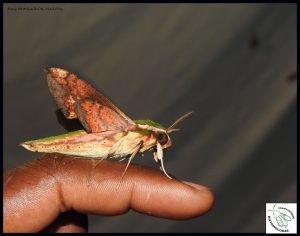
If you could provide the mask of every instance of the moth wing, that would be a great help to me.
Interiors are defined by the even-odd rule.
[[[68,75],[68,73],[62,73],[65,71],[56,71],[55,69],[51,68],[47,70],[47,80],[49,89],[58,107],[62,112],[66,118],[71,119],[77,118],[77,116],[75,112],[74,111],[74,104],[75,100],[74,100],[72,95],[71,94],[71,90],[68,86],[67,82],[65,79]]]
[[[74,109],[76,114],[77,114],[80,121],[87,131],[95,133],[96,132],[108,131],[117,130],[123,130],[128,127],[128,123],[122,117],[118,115],[118,113],[108,107],[101,104],[96,101],[86,99],[76,101]]]
[[[66,118],[71,119],[78,118],[81,122],[88,132],[100,132],[118,129],[123,129],[136,124],[128,117],[105,96],[91,86],[91,85],[84,81],[74,74],[69,72],[66,70],[58,68],[47,68],[47,75],[48,87],[56,102]]]

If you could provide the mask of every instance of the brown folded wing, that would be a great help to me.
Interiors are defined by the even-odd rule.
[[[86,82],[80,79],[75,75],[63,69],[57,68],[47,68],[47,75],[48,87],[56,102],[66,118],[71,119],[78,118],[87,131],[88,132],[101,132],[111,130],[125,129],[134,124],[136,124],[128,117],[106,97]]]

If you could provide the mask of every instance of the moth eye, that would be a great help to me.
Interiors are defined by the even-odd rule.
[[[159,143],[162,145],[166,144],[168,141],[168,137],[166,133],[160,132],[158,133],[156,133],[156,137]]]

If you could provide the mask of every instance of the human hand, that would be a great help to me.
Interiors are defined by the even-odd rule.
[[[108,215],[117,215],[125,213],[131,209],[141,213],[159,217],[177,220],[183,220],[199,216],[209,210],[213,203],[213,193],[206,187],[174,179],[170,180],[162,172],[131,164],[120,184],[121,176],[125,167],[124,163],[115,162],[104,160],[94,168],[94,161],[74,158],[59,154],[46,154],[25,165],[4,173],[4,232],[37,232],[41,231],[60,232],[87,232],[87,214]]]

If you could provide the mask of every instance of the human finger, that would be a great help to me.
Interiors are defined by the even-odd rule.
[[[60,213],[72,210],[85,214],[116,215],[124,213],[131,209],[144,214],[171,219],[187,219],[201,215],[210,209],[213,203],[213,194],[208,188],[198,185],[185,183],[175,179],[170,180],[159,171],[132,164],[120,184],[122,173],[126,164],[109,161],[103,161],[95,168],[94,161],[76,158],[59,154],[46,154],[24,166],[15,169],[5,174],[4,179],[4,231],[9,232],[36,232],[42,230],[57,218]]]

